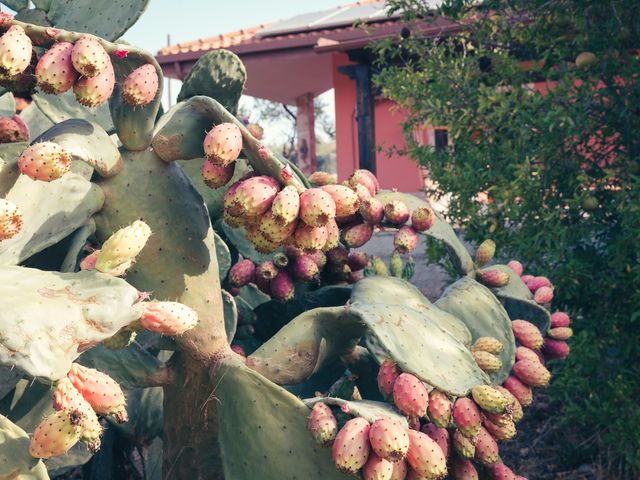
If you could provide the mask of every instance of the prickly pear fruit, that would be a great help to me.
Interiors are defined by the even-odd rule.
[[[443,452],[445,457],[448,457],[449,449],[449,432],[446,428],[438,427],[432,423],[426,423],[420,430],[427,435],[436,442]]]
[[[22,227],[23,221],[21,212],[17,206],[8,200],[0,198],[0,241],[9,239],[19,233]]]
[[[261,216],[258,222],[258,228],[260,232],[264,237],[273,242],[280,243],[285,241],[293,235],[298,224],[297,219],[287,224],[281,224],[274,219],[272,211],[268,211],[262,216]]]
[[[106,70],[111,63],[108,53],[104,49],[97,38],[89,35],[83,35],[74,45],[71,56],[72,63],[77,72],[84,77],[95,77]]]
[[[275,278],[279,271],[275,264],[271,261],[265,261],[260,264],[256,269],[255,274],[256,278],[260,277],[266,280],[271,280]]]
[[[552,374],[539,362],[527,359],[517,361],[513,366],[513,371],[520,380],[531,387],[546,387],[548,384]]]
[[[373,173],[367,170],[363,169],[358,169],[352,173],[348,180],[349,185],[355,189],[357,184],[364,186],[369,192],[373,198],[378,192],[380,187],[379,183],[377,179]]]
[[[356,193],[348,187],[341,185],[327,185],[320,188],[331,196],[336,206],[336,218],[338,219],[350,216],[357,213],[360,201]]]
[[[566,340],[570,338],[573,334],[573,330],[569,327],[557,327],[551,328],[548,332],[548,336],[553,339],[558,340]]]
[[[330,446],[336,436],[338,429],[338,423],[330,408],[325,403],[316,403],[313,407],[308,419],[308,429],[312,437],[316,443],[324,447]]]
[[[349,266],[352,271],[356,271],[361,270],[365,268],[369,261],[369,256],[364,252],[360,251],[357,251],[349,253],[347,261],[347,265]]]
[[[236,287],[242,287],[251,282],[253,282],[256,268],[255,264],[250,259],[243,259],[232,266],[228,274],[228,280],[230,285]]]
[[[374,274],[380,276],[389,276],[389,270],[384,262],[381,258],[377,256],[373,256],[371,260],[371,266]]]
[[[230,181],[234,174],[235,168],[235,161],[226,166],[220,166],[213,163],[208,160],[205,160],[201,168],[201,175],[204,182],[209,188],[219,188],[225,185]]]
[[[319,269],[317,265],[311,256],[307,255],[302,255],[294,260],[292,268],[292,272],[295,278],[302,281],[308,281],[313,279],[317,277],[319,273]]]
[[[235,161],[238,157],[242,148],[242,136],[239,127],[233,123],[226,122],[217,125],[208,132],[204,139],[203,146],[206,158],[214,164],[222,166],[226,166]]]
[[[476,460],[485,465],[489,465],[497,462],[499,457],[499,448],[497,443],[493,436],[483,427],[480,428],[475,439],[475,454],[474,456]]]
[[[420,475],[426,479],[439,479],[444,477],[447,472],[446,458],[443,452],[436,442],[427,435],[421,432],[413,430],[409,430],[410,445],[407,455],[407,460],[413,471]]]
[[[64,454],[74,445],[79,441],[82,433],[82,413],[74,410],[61,410],[53,413],[48,416],[37,426],[31,439],[29,450],[30,455],[35,458],[43,458],[45,459]]]
[[[532,277],[529,281],[525,282],[531,293],[535,293],[539,288],[546,287],[551,287],[552,285],[551,281],[547,277],[541,276],[536,277]]]
[[[392,471],[392,475],[389,480],[405,480],[407,473],[408,468],[407,465],[406,460],[402,460],[397,462],[392,463],[393,470]]]
[[[393,463],[381,458],[375,454],[371,453],[363,469],[363,480],[389,480],[392,478],[393,470]]]
[[[32,43],[22,27],[18,25],[12,25],[0,38],[0,74],[9,77],[15,76],[25,71],[30,63],[32,55]]]
[[[155,67],[151,64],[146,64],[137,68],[124,79],[121,90],[124,102],[130,105],[137,106],[144,106],[148,104],[155,98],[158,91],[159,79]]]
[[[494,388],[502,393],[508,401],[508,404],[506,409],[506,413],[511,416],[514,422],[519,422],[523,417],[523,410],[522,406],[515,396],[508,390],[502,386],[498,385],[493,385]],[[486,415],[496,424],[495,418],[488,414]]]
[[[336,219],[330,219],[325,226],[327,233],[327,239],[323,248],[323,251],[327,251],[332,249],[338,246],[340,241],[340,230],[335,220]]]
[[[514,320],[512,323],[512,330],[517,341],[522,345],[533,350],[537,350],[542,346],[544,339],[539,329],[533,324],[524,320]]]
[[[234,216],[239,217],[245,216],[252,218],[257,218],[264,214],[270,207],[279,189],[279,184],[273,178],[266,176],[256,176],[241,181],[233,193],[232,198],[228,198],[224,209]]]
[[[522,276],[524,270],[522,265],[519,261],[515,260],[512,260],[507,263],[507,266],[513,270],[518,276]]]
[[[462,458],[470,459],[474,458],[475,452],[475,444],[473,440],[463,435],[459,429],[455,429],[452,436],[452,443],[455,450]]]
[[[402,274],[404,267],[404,263],[401,254],[396,250],[394,250],[390,258],[389,265],[389,270],[392,276],[400,278]]]
[[[95,268],[99,271],[106,273],[110,273],[119,270],[124,266],[130,266],[137,256],[142,250],[151,234],[151,230],[145,222],[138,220],[130,225],[122,228],[110,236],[103,244],[97,258]]]
[[[68,411],[76,411],[82,414],[80,422],[80,426],[82,430],[81,435],[82,440],[88,443],[89,449],[94,453],[99,449],[100,443],[100,439],[103,430],[101,425],[95,412],[90,405],[73,385],[67,377],[59,380],[53,393],[53,408],[57,411],[65,410]]]
[[[490,353],[495,355],[499,355],[502,351],[503,345],[499,340],[493,337],[479,337],[474,343],[472,347],[472,351],[482,351]]]
[[[554,292],[553,288],[544,286],[536,290],[534,294],[534,301],[539,304],[545,304],[551,302],[553,298]]]
[[[393,397],[396,407],[405,415],[412,417],[422,417],[426,415],[429,402],[429,394],[423,382],[413,375],[409,373],[401,373],[395,381],[393,388]]]
[[[349,254],[349,250],[342,246],[338,246],[334,248],[327,251],[326,254],[327,260],[330,265],[343,265],[348,262]]]
[[[168,301],[143,302],[143,312],[139,322],[145,329],[165,335],[179,335],[194,327],[198,321],[198,315],[193,309],[181,303]]]
[[[308,176],[309,181],[313,186],[318,187],[335,184],[337,181],[337,175],[333,174],[323,171],[317,171]]]
[[[375,225],[380,224],[384,216],[384,206],[379,200],[374,197],[369,198],[361,201],[359,208],[359,212],[363,220],[367,223],[371,225]]]
[[[104,70],[94,77],[82,77],[75,82],[73,88],[74,93],[78,102],[83,105],[92,108],[96,107],[108,100],[113,92],[115,84],[115,72],[110,61]]]
[[[323,249],[328,239],[328,232],[326,227],[311,227],[303,222],[299,222],[294,234],[295,244],[305,252],[308,253],[312,253]]]
[[[453,406],[451,401],[446,394],[436,389],[430,391],[429,398],[428,413],[429,417],[434,424],[439,427],[447,427],[450,423]]]
[[[528,286],[529,282],[535,277],[531,275],[521,275],[521,279],[523,283]]]
[[[506,272],[499,270],[495,268],[488,268],[490,269],[481,270],[477,272],[477,278],[480,282],[489,287],[502,287],[508,284],[509,280],[509,276]]]
[[[342,233],[342,242],[349,248],[359,248],[368,242],[371,238],[373,234],[373,228],[370,224],[362,223],[358,223],[345,227]]]
[[[384,211],[386,219],[391,223],[395,225],[400,225],[405,223],[409,219],[410,215],[409,209],[405,203],[399,200],[394,200],[384,205]]]
[[[280,224],[288,224],[297,219],[300,206],[300,197],[295,187],[291,186],[285,186],[275,197],[271,206],[271,211],[275,221]]]
[[[478,385],[473,387],[471,391],[473,399],[481,409],[494,413],[503,413],[507,407],[508,401],[501,393],[492,387],[487,385]]]
[[[0,143],[6,143],[23,142],[29,140],[29,132],[28,127],[24,122],[19,115],[15,115],[12,117],[0,117]]]
[[[412,227],[408,226],[402,226],[396,233],[394,237],[394,246],[396,250],[400,253],[405,254],[412,252],[416,248],[418,239],[417,235],[415,231]]]
[[[46,141],[36,143],[28,147],[23,151],[18,160],[18,165],[20,172],[35,180],[50,182],[63,176],[69,169],[71,165],[71,155],[56,143]]]
[[[478,266],[482,266],[492,260],[495,254],[496,249],[496,245],[493,240],[487,239],[481,243],[478,247],[476,251],[475,257],[475,261]]]
[[[406,428],[398,422],[388,418],[381,418],[372,423],[369,433],[369,439],[372,448],[376,455],[392,462],[399,461],[405,457],[409,447],[409,437]]]
[[[514,438],[517,432],[516,431],[515,423],[511,420],[507,419],[503,421],[499,424],[493,422],[486,417],[483,421],[483,425],[492,436],[498,440],[506,441],[510,440]]]
[[[478,407],[474,401],[467,397],[460,397],[455,402],[453,408],[453,421],[460,431],[466,436],[472,438],[477,434],[481,426],[481,416]]]
[[[488,352],[477,350],[471,352],[477,364],[480,369],[487,373],[494,373],[499,371],[502,367],[502,362],[499,357]]]
[[[535,351],[523,346],[518,346],[516,349],[516,361],[526,359],[530,359],[535,361],[539,361],[538,353]]]
[[[427,207],[420,207],[412,212],[411,217],[412,226],[415,231],[419,232],[423,232],[430,229],[435,222],[436,218],[435,214],[431,208]]]
[[[67,91],[72,88],[79,75],[74,68],[71,59],[71,53],[73,49],[73,44],[68,42],[60,42],[55,44],[40,57],[35,69],[35,73],[38,86],[45,92],[51,94],[59,94]]]
[[[507,389],[518,401],[523,407],[527,407],[531,405],[533,401],[533,394],[531,388],[527,385],[521,382],[518,378],[513,376],[509,376],[503,383],[503,387]]]
[[[569,315],[564,312],[557,311],[551,314],[550,319],[550,324],[551,328],[565,327],[569,327],[571,321]]]
[[[263,127],[256,123],[250,123],[246,125],[246,127],[250,134],[257,140],[261,140],[263,137],[264,131]]]
[[[493,480],[516,480],[516,476],[510,468],[505,465],[501,463],[495,463],[490,466],[491,478]]]
[[[454,458],[452,461],[451,474],[452,480],[478,480],[479,478],[478,473],[475,467],[471,461],[467,459]]]
[[[369,436],[370,425],[366,420],[360,417],[356,417],[346,422],[335,438],[332,449],[332,457],[337,469],[344,473],[355,475],[365,464],[369,456],[370,451]]]
[[[570,351],[570,347],[565,341],[546,338],[542,350],[547,357],[554,359],[564,359],[569,355]]]
[[[67,375],[74,387],[78,390],[91,406],[96,413],[103,415],[113,415],[118,423],[122,423],[127,421],[127,412],[125,406],[125,398],[121,388],[116,381],[106,374],[94,369],[84,367],[76,363],[73,363],[69,372]]]
[[[382,362],[378,371],[377,380],[379,390],[385,398],[392,398],[393,392],[394,384],[401,372],[398,366],[391,359],[387,359]]]
[[[299,215],[305,224],[311,227],[321,227],[327,224],[329,220],[336,218],[336,205],[331,195],[320,188],[312,188],[304,191],[300,196],[300,206]]]
[[[283,302],[287,302],[293,298],[295,293],[295,287],[293,281],[287,272],[280,270],[274,279],[272,280],[270,285],[271,293],[274,298]]]

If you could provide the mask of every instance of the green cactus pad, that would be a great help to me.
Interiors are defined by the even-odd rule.
[[[16,105],[14,97],[11,92],[7,92],[0,96],[0,117],[9,117],[13,116],[16,112]]]
[[[78,264],[78,259],[89,237],[95,233],[95,222],[90,218],[87,223],[81,227],[72,234],[70,244],[64,259],[59,270],[62,272],[75,272]]]
[[[30,134],[30,138],[37,137],[53,126],[54,124],[38,107],[35,102],[31,102],[20,114],[21,119],[27,124]]]
[[[216,228],[220,227],[224,233],[224,235],[229,243],[246,259],[250,260],[257,264],[267,261],[272,259],[273,253],[265,254],[261,253],[256,250],[253,245],[246,237],[245,230],[243,227],[237,228],[233,228],[221,221],[216,224]]]
[[[43,462],[30,456],[28,452],[30,441],[29,437],[25,431],[13,423],[4,416],[0,415],[0,478],[18,478],[21,480],[48,480],[49,476]]]
[[[225,330],[228,342],[231,343],[235,335],[238,322],[238,309],[234,297],[230,293],[225,290],[221,290],[224,312]]]
[[[231,256],[229,249],[227,245],[218,234],[214,232],[214,239],[216,247],[216,254],[218,263],[219,271],[219,276],[222,281],[227,275],[232,263]]]
[[[59,123],[71,119],[81,119],[98,124],[107,132],[112,131],[114,127],[107,104],[105,103],[97,107],[92,109],[84,107],[77,101],[75,96],[71,90],[62,94],[56,95],[39,92],[33,95],[33,104],[53,123]],[[25,115],[26,111],[21,115]]]
[[[450,313],[463,321],[471,331],[474,341],[480,337],[487,336],[496,338],[503,344],[503,350],[499,356],[502,363],[501,371],[489,375],[493,383],[502,383],[507,377],[515,360],[515,342],[509,317],[506,311],[489,289],[469,277],[464,277],[448,287],[441,298],[436,302],[436,306]]]
[[[108,418],[111,424],[108,428],[115,428],[130,441],[137,445],[147,445],[155,438],[162,435],[163,421],[163,391],[161,387],[152,387],[150,388],[139,388],[126,391],[127,402],[126,406],[129,418],[127,422],[119,424],[111,418]]]
[[[17,12],[19,11],[27,8],[29,3],[28,0],[2,0],[0,3],[1,3],[5,5],[11,9]]]
[[[253,309],[257,308],[258,306],[271,300],[270,296],[269,296],[260,290],[253,284],[249,284],[244,286],[240,290],[240,297]]]
[[[313,397],[315,398],[305,399],[302,401],[311,409],[317,403],[324,403],[328,405],[334,405],[343,408],[350,415],[357,417],[361,417],[372,423],[381,418],[390,418],[402,424],[405,428],[409,427],[408,422],[406,417],[400,413],[388,403],[365,400],[354,401],[333,397]]]

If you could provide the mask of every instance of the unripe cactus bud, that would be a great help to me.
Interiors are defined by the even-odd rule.
[[[333,174],[323,171],[316,171],[311,174],[308,178],[309,181],[313,186],[318,187],[335,184],[337,183],[337,175]]]
[[[299,213],[300,203],[300,197],[295,187],[291,186],[285,186],[275,197],[271,206],[271,211],[275,221],[281,224],[288,224],[297,219]]]
[[[96,413],[103,415],[113,415],[119,423],[127,422],[127,412],[125,406],[125,398],[121,388],[117,382],[108,375],[97,370],[84,367],[74,362],[67,376],[75,388],[78,390],[91,406]]]
[[[56,143],[46,141],[33,144],[25,149],[20,156],[18,160],[18,165],[20,172],[35,180],[50,182],[59,178],[67,172],[71,165],[71,158],[70,154]]]
[[[509,401],[497,390],[490,386],[486,385],[478,385],[473,387],[471,391],[473,399],[479,407],[486,411],[499,414],[504,413]]]
[[[206,158],[214,164],[221,166],[226,166],[235,161],[238,157],[242,148],[242,136],[239,127],[233,123],[228,122],[217,125],[207,133],[203,143],[203,146]]]
[[[330,408],[325,403],[316,403],[313,407],[308,419],[308,429],[312,437],[317,444],[325,447],[330,446],[337,434],[338,428],[338,423]]]
[[[230,181],[234,174],[236,163],[233,162],[226,166],[217,165],[205,159],[201,168],[201,175],[204,182],[209,188],[219,188],[225,185]]]
[[[22,27],[18,25],[12,25],[0,38],[0,74],[9,77],[15,76],[25,71],[30,63],[32,55],[32,43]]]
[[[151,64],[146,64],[137,68],[126,77],[122,84],[121,92],[124,102],[130,105],[137,106],[144,106],[148,104],[155,98],[158,91],[159,79],[155,67]]]
[[[72,63],[77,72],[84,77],[90,78],[95,77],[106,70],[111,63],[108,53],[104,49],[97,38],[89,35],[83,35],[74,45],[71,56]]]
[[[82,77],[75,82],[73,89],[75,95],[78,102],[83,105],[91,108],[95,108],[108,100],[113,92],[115,85],[115,72],[110,61],[102,72],[93,77]]]
[[[481,266],[492,260],[495,254],[496,249],[496,245],[494,241],[487,239],[481,243],[476,251],[475,257],[476,265]]]
[[[394,246],[397,251],[402,254],[406,254],[412,252],[416,248],[418,239],[417,235],[415,231],[412,227],[406,226],[402,226],[396,233],[394,237]]]
[[[400,278],[402,274],[404,267],[404,263],[400,254],[397,250],[394,250],[390,258],[389,265],[389,270],[391,275],[395,277]]]
[[[349,248],[359,248],[368,242],[371,238],[373,234],[373,228],[370,224],[363,223],[353,224],[345,228],[342,232],[342,242]]]
[[[405,203],[399,200],[394,200],[384,205],[384,209],[385,217],[389,222],[395,225],[400,225],[405,223],[409,219],[410,215],[409,209]]]
[[[198,319],[197,313],[189,307],[181,303],[168,301],[143,302],[143,312],[139,322],[145,329],[165,335],[179,335],[196,326]]]
[[[145,222],[138,220],[130,225],[121,229],[116,232],[104,242],[97,258],[95,268],[99,271],[106,273],[117,271],[122,267],[131,265],[137,255],[141,252],[145,245],[151,234],[151,230]]]
[[[477,277],[480,282],[489,287],[502,287],[508,284],[509,280],[509,274],[495,268],[492,268],[484,270],[479,270],[477,273]]]
[[[336,205],[330,194],[319,188],[312,188],[304,191],[300,196],[300,208],[299,215],[305,224],[311,227],[321,227],[326,225],[328,221],[335,218],[336,214]]]
[[[371,266],[374,274],[380,276],[389,276],[389,271],[387,266],[381,258],[377,256],[373,256],[371,260]]]
[[[412,226],[415,231],[419,232],[423,232],[431,228],[435,222],[436,218],[435,214],[431,208],[427,207],[420,207],[412,212],[411,216]]]
[[[0,199],[0,241],[9,239],[19,233],[22,227],[23,221],[21,212],[15,204],[5,199]]]

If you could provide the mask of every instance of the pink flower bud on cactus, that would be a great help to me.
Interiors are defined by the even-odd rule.
[[[367,170],[363,169],[360,169],[353,172],[353,174],[349,177],[348,182],[354,190],[357,184],[364,186],[369,192],[372,197],[373,197],[379,192],[380,186],[378,181],[374,174]]]
[[[535,292],[534,297],[534,301],[539,304],[545,304],[550,303],[553,298],[554,294],[553,288],[544,286],[539,288]]]
[[[483,427],[480,427],[479,431],[475,439],[475,454],[474,456],[476,460],[485,465],[490,465],[496,463],[499,458],[499,448],[497,443],[493,436]]]
[[[369,439],[372,448],[376,455],[391,462],[399,461],[405,457],[409,448],[409,438],[407,430],[404,426],[397,421],[389,418],[381,418],[372,423],[369,433]]]
[[[0,143],[7,143],[24,142],[29,140],[29,131],[27,126],[19,115],[14,115],[13,118],[9,117],[0,117]]]
[[[126,422],[128,417],[125,405],[125,398],[121,388],[117,382],[108,375],[97,370],[84,367],[76,363],[73,363],[69,372],[67,375],[74,387],[78,390],[91,406],[96,413],[103,415],[113,415],[116,420],[120,423]]]
[[[20,172],[35,180],[50,182],[63,176],[69,169],[71,165],[71,155],[56,143],[46,141],[33,144],[25,149],[20,156],[18,160],[18,165]]]
[[[130,105],[137,106],[144,106],[148,104],[155,98],[158,91],[159,79],[155,67],[151,64],[145,64],[131,72],[123,81],[121,91],[124,102]]]
[[[201,168],[201,175],[204,182],[209,188],[219,188],[225,185],[230,181],[234,174],[236,164],[233,162],[226,166],[217,165],[205,159]]]
[[[398,366],[391,359],[385,359],[380,366],[377,377],[378,387],[380,391],[385,398],[391,398],[393,394],[393,388],[396,380],[401,372]]]
[[[73,90],[77,101],[81,104],[90,108],[94,108],[106,102],[112,95],[115,85],[115,73],[110,60],[105,69],[100,73],[93,77],[82,77],[74,83]]]
[[[281,224],[288,224],[297,219],[300,207],[300,197],[295,187],[291,186],[285,186],[275,197],[271,206],[271,211],[275,221]]]
[[[503,383],[503,387],[507,389],[518,401],[523,407],[527,407],[531,405],[533,401],[533,394],[531,388],[527,385],[521,382],[517,377],[513,376],[509,376]]]
[[[524,346],[533,350],[539,349],[543,343],[543,337],[539,329],[533,324],[524,320],[514,320],[512,323],[512,330],[517,341]]]
[[[19,233],[22,227],[23,221],[21,212],[17,206],[11,202],[5,199],[0,199],[0,241],[9,239]]]
[[[83,413],[73,410],[61,410],[48,415],[36,428],[30,442],[29,452],[32,457],[46,459],[64,454],[80,440],[83,431],[82,422]]]
[[[386,219],[391,223],[395,225],[400,225],[405,223],[409,219],[410,215],[409,209],[405,203],[399,200],[394,200],[384,205],[384,211]]]
[[[359,251],[349,253],[347,260],[347,264],[352,271],[356,271],[361,270],[365,268],[369,261],[368,255],[365,252]]]
[[[396,233],[394,237],[394,246],[396,250],[400,253],[405,254],[412,252],[416,248],[418,239],[417,235],[415,231],[412,227],[406,226],[402,226]]]
[[[295,288],[293,281],[289,275],[289,274],[282,270],[280,270],[276,276],[271,282],[270,286],[271,290],[271,294],[274,298],[283,302],[289,301],[294,298]]]
[[[494,241],[487,239],[480,244],[476,250],[475,259],[477,265],[481,266],[487,263],[492,260],[495,254],[496,249],[496,245]]]
[[[143,303],[143,312],[139,322],[145,329],[165,335],[180,335],[196,326],[198,319],[197,313],[189,307],[181,303],[166,301],[155,301]]]
[[[371,225],[377,225],[381,223],[383,219],[384,215],[384,206],[379,200],[374,197],[369,198],[361,201],[359,208],[359,212],[363,220],[367,223]]]
[[[431,439],[435,441],[443,452],[445,457],[448,457],[450,437],[449,432],[446,428],[438,427],[432,423],[427,423],[419,430],[428,435]]]
[[[336,214],[336,204],[330,194],[319,188],[311,188],[300,194],[300,208],[299,215],[305,224],[311,227],[321,227],[326,225],[330,220],[335,218]]]
[[[563,359],[567,357],[570,352],[570,348],[566,341],[558,340],[548,338],[545,339],[542,351],[548,357],[554,359]]]
[[[316,403],[313,407],[308,419],[308,429],[312,437],[317,444],[325,447],[330,446],[337,434],[338,428],[338,423],[330,408],[325,403]]]
[[[259,217],[269,210],[273,201],[279,190],[279,184],[273,178],[266,176],[256,176],[241,181],[228,198],[225,194],[225,209],[231,215],[237,217],[245,216],[251,218],[255,218]]]
[[[337,183],[337,175],[322,171],[316,171],[311,174],[308,178],[309,181],[313,186],[318,187],[335,184]]]
[[[409,430],[410,445],[407,457],[407,461],[416,474],[425,478],[432,479],[438,479],[444,477],[447,472],[446,458],[443,452],[436,442],[427,435],[419,431]]]
[[[228,280],[230,285],[236,287],[242,287],[251,282],[253,282],[256,268],[254,263],[248,259],[242,259],[231,267],[228,274]]]
[[[509,280],[509,274],[496,268],[488,268],[490,269],[480,270],[477,273],[477,277],[480,282],[489,287],[496,288],[502,287],[508,284]]]
[[[467,397],[460,397],[455,402],[453,408],[453,422],[464,435],[471,438],[476,436],[481,426],[481,418],[480,411],[474,401]]]
[[[435,214],[431,208],[427,207],[420,207],[412,212],[411,218],[412,224],[413,229],[418,232],[422,232],[430,229],[435,222],[436,218]]]
[[[531,293],[535,293],[539,288],[544,287],[550,287],[553,285],[548,278],[543,276],[537,276],[539,277],[534,277],[525,282],[531,292]]]
[[[328,231],[326,227],[311,227],[300,221],[294,233],[295,244],[305,252],[308,253],[312,253],[323,249],[328,239]]]
[[[71,56],[72,63],[77,72],[84,77],[90,78],[95,77],[102,73],[112,64],[108,54],[102,46],[100,42],[97,38],[90,35],[83,35],[74,45]]]
[[[25,71],[30,64],[32,53],[32,43],[22,27],[18,25],[12,25],[0,38],[0,74],[9,77],[15,76]]]
[[[373,228],[370,224],[362,223],[357,224],[353,224],[344,228],[342,232],[342,242],[349,248],[359,248],[368,242],[371,238],[373,234]]]
[[[334,441],[332,449],[332,458],[338,470],[344,473],[355,475],[365,465],[370,453],[369,435],[370,425],[366,420],[360,417],[356,417],[348,421],[338,433]]]
[[[309,281],[315,278],[319,275],[319,269],[317,265],[311,256],[307,255],[302,255],[294,260],[292,268],[292,272],[295,278],[301,281]]]
[[[453,405],[447,394],[444,393],[436,389],[435,389],[430,392],[429,399],[428,413],[431,420],[437,427],[447,427],[450,423]]]
[[[495,463],[490,467],[491,477],[492,480],[516,480],[516,476],[510,468],[503,464],[499,463]]]
[[[452,480],[479,480],[478,472],[472,462],[468,459],[453,458],[451,468],[451,473]]]
[[[546,387],[550,381],[551,375],[549,371],[538,361],[536,361],[526,359],[517,361],[513,366],[513,371],[518,378],[527,385],[534,387]]]
[[[552,328],[561,327],[568,327],[571,323],[569,315],[564,312],[557,311],[551,314],[550,321],[550,325]]]
[[[507,266],[513,270],[518,276],[522,276],[523,272],[523,267],[521,263],[516,260],[512,260],[507,263]]]
[[[109,273],[117,271],[123,266],[129,266],[144,247],[151,234],[151,230],[145,222],[138,220],[130,225],[119,230],[109,237],[103,244],[96,261],[95,267],[99,272]]]
[[[211,130],[207,134],[204,140],[203,145],[205,156],[208,160],[217,165],[226,166],[235,161],[238,157],[242,148],[242,136],[239,127],[233,123],[228,122],[217,125]]]
[[[463,458],[470,459],[474,458],[475,452],[475,444],[474,439],[464,436],[459,429],[455,429],[452,436],[452,441],[453,447],[456,452],[459,456]]]
[[[398,409],[405,415],[412,417],[422,417],[426,415],[429,402],[429,393],[422,381],[410,373],[401,373],[395,381],[393,388],[393,396],[394,402]]]
[[[327,185],[320,188],[330,195],[334,201],[336,206],[336,218],[339,219],[355,214],[358,210],[360,201],[356,193],[351,189],[342,185]]]
[[[392,478],[393,470],[393,463],[379,457],[375,454],[371,453],[363,469],[363,480],[388,480]]]

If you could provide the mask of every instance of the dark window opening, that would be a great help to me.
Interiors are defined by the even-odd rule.
[[[435,137],[435,151],[438,152],[444,151],[448,146],[448,131],[444,129],[436,129],[434,133]]]

